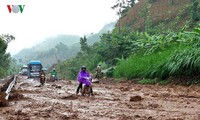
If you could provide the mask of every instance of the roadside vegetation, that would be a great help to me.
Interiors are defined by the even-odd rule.
[[[15,39],[15,37],[11,35],[7,34],[4,34],[0,35],[0,78],[2,78],[6,76],[11,74],[12,73],[14,74],[17,70],[16,66],[15,68],[16,64],[14,63],[14,59],[12,59],[9,53],[6,53],[6,48],[7,50],[8,43]]]
[[[87,70],[94,75],[96,66],[100,64],[104,71],[104,75],[108,77],[113,77],[117,79],[124,79],[131,80],[140,79],[137,83],[146,84],[157,84],[155,83],[164,84],[172,83],[181,84],[186,84],[186,85],[199,83],[200,79],[199,73],[200,73],[200,29],[200,0],[187,0],[183,1],[177,0],[172,0],[168,1],[164,0],[141,0],[137,3],[133,0],[124,3],[123,0],[116,0],[116,4],[112,6],[113,10],[120,16],[113,30],[101,35],[99,40],[93,44],[89,44],[88,37],[84,36],[80,37],[80,48],[79,52],[71,57],[61,61],[57,60],[56,67],[59,73],[59,77],[63,79],[76,79],[78,71],[82,65],[87,66]],[[0,60],[4,61],[0,66],[0,75],[4,76],[15,71],[17,67],[13,64],[17,61],[10,58],[9,54],[4,53],[8,44],[3,37],[0,40],[1,48],[0,55],[2,56]],[[61,49],[59,55],[63,56],[68,49]],[[57,49],[65,48],[63,44],[60,43]]]
[[[171,8],[171,13],[169,9],[167,13],[163,12],[163,18],[158,19],[154,19],[155,15],[153,13],[154,10],[161,10],[160,7],[153,5],[156,4],[163,5],[161,1],[147,1],[141,0],[138,5],[129,3],[119,5],[123,1],[118,0],[113,7],[119,15],[120,19],[113,30],[101,36],[101,40],[93,45],[87,45],[87,39],[84,35],[80,40],[81,49],[77,56],[59,64],[57,67],[61,73],[65,71],[66,74],[62,74],[62,77],[66,79],[75,79],[81,65],[86,65],[88,70],[93,74],[97,65],[102,63],[103,69],[116,68],[109,71],[109,77],[114,77],[118,79],[123,78],[130,80],[138,79],[138,78],[142,79],[137,83],[146,84],[167,84],[176,80],[185,84],[198,83],[200,69],[199,68],[200,62],[199,53],[200,38],[199,13],[200,13],[199,0],[187,1],[183,4],[178,1],[174,1],[170,3],[166,4],[166,9]],[[130,20],[125,21],[124,19],[132,14],[133,14],[133,9],[138,9],[139,19],[145,19],[139,28],[135,28],[136,23],[130,23]],[[180,8],[178,13],[176,7]],[[175,19],[173,16],[177,11]],[[148,6],[143,10],[144,6]],[[129,26],[133,26],[133,28],[127,27]],[[187,82],[189,81],[197,81],[195,82]],[[159,21],[159,24],[154,24]]]

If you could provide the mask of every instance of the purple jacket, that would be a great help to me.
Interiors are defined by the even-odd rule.
[[[84,78],[86,77],[91,77],[89,73],[86,71],[84,72],[80,70],[78,75],[78,79],[79,83],[82,83],[90,86],[92,81],[90,80],[92,79],[88,80]]]

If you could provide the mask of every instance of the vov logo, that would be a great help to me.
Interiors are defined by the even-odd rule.
[[[24,9],[25,5],[7,5],[7,6],[9,13],[13,13],[11,12],[16,13],[22,12],[20,13],[22,13]]]

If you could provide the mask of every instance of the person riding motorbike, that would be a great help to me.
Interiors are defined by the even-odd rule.
[[[43,85],[45,81],[46,77],[46,75],[44,71],[45,70],[41,70],[40,75],[40,83]]]
[[[82,89],[82,84],[91,85],[91,81],[87,81],[92,79],[89,73],[89,72],[86,71],[86,66],[82,66],[80,71],[79,71],[77,79],[79,83],[78,87],[76,91],[76,94],[78,94],[80,89]],[[93,96],[93,91],[91,87],[91,93]]]
[[[51,73],[51,75],[52,79],[57,80],[57,72],[54,67],[53,70]]]

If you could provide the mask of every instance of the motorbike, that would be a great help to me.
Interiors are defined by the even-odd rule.
[[[45,82],[45,78],[46,79],[44,74],[41,74],[40,79],[41,86],[42,84],[43,86]]]
[[[92,90],[92,78],[90,77],[85,77],[85,80],[87,81],[83,82],[81,92],[82,96],[86,95],[91,96],[89,95],[93,95]]]
[[[53,82],[55,82],[57,79],[56,75],[52,74],[54,75],[51,75],[50,80]]]

